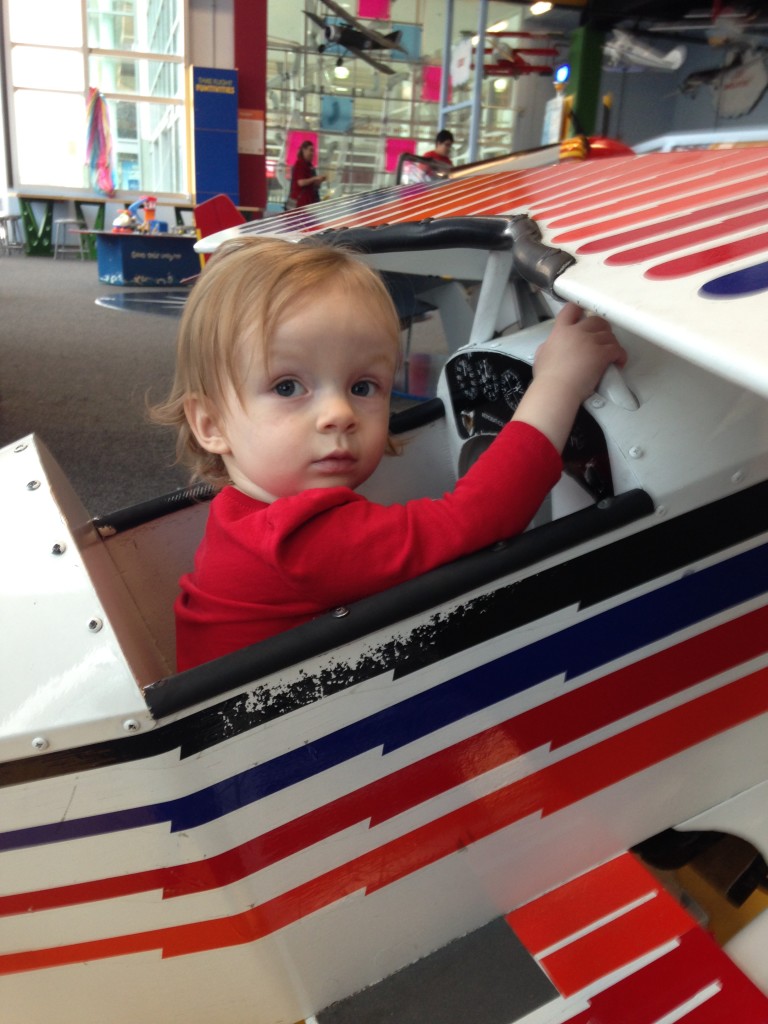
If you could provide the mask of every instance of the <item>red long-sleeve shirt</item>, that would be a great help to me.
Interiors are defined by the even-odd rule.
[[[178,670],[184,670],[298,625],[328,611],[390,587],[523,530],[561,473],[561,458],[548,439],[528,424],[511,421],[454,488],[440,499],[424,498],[390,506],[377,505],[344,486],[311,490],[265,504],[230,486],[222,490],[212,502],[206,532],[196,555],[194,571],[182,577],[176,607]]]

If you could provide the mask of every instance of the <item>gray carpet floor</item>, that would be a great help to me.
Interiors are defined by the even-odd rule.
[[[170,491],[187,483],[187,473],[175,465],[173,434],[149,421],[146,411],[146,394],[157,400],[166,393],[173,371],[175,336],[178,321],[175,317],[103,308],[95,303],[98,297],[133,293],[137,291],[99,283],[96,262],[68,258],[57,260],[17,255],[0,257],[0,448],[34,432],[52,452],[91,515],[105,514]]]

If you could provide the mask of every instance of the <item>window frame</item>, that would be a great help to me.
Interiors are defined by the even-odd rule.
[[[183,38],[183,53],[179,55],[167,53],[112,49],[88,45],[88,0],[80,0],[82,43],[78,47],[31,42],[15,43],[10,39],[11,0],[2,0],[1,16],[2,42],[2,76],[8,182],[6,187],[11,191],[29,196],[54,194],[63,198],[81,198],[95,195],[94,189],[85,183],[80,187],[26,182],[20,174],[15,94],[19,91],[36,91],[26,86],[17,88],[13,82],[12,49],[15,45],[80,53],[82,62],[84,87],[83,91],[67,89],[43,91],[82,96],[84,111],[90,85],[89,66],[91,57],[109,57],[115,60],[159,62],[181,65],[182,97],[153,97],[146,94],[100,90],[108,103],[125,102],[180,109],[178,120],[185,140],[176,156],[182,177],[181,191],[153,191],[158,198],[171,200],[188,199],[190,195],[191,168],[189,157],[189,61],[190,27],[189,0],[178,0]],[[122,189],[118,187],[113,198],[117,202],[132,200],[146,193],[148,189]],[[113,144],[117,146],[116,127],[113,123]]]

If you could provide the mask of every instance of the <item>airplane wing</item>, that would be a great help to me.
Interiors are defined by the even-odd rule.
[[[335,15],[341,18],[358,31],[366,36],[379,47],[383,49],[395,49],[403,52],[407,52],[405,48],[399,44],[394,44],[384,36],[369,26],[362,23],[352,16],[342,7],[333,0],[321,0]]]
[[[323,19],[316,14],[312,12],[305,9],[304,11],[305,15],[309,17],[316,25],[322,29],[325,29],[325,23]]]
[[[529,215],[538,226],[545,244],[574,256],[573,263],[558,277],[553,290],[558,299],[570,300],[716,374],[768,397],[768,353],[765,340],[765,306],[768,289],[768,147],[640,154],[516,169],[513,160],[509,170],[457,169],[447,180],[391,188],[334,200],[242,227],[246,233],[298,236],[327,229],[403,224],[448,217]],[[423,253],[400,254],[395,264],[385,266],[383,257],[377,259],[382,269],[423,274]],[[214,236],[197,244],[200,251],[213,251],[223,238]],[[429,257],[437,267],[438,255]]]
[[[355,47],[347,46],[346,49],[356,57],[361,59],[366,62],[377,70],[385,74],[395,74],[394,70],[390,67],[382,62],[372,57],[370,54]]]
[[[663,1021],[684,1024],[716,1024],[738,1020],[740,1024],[763,1024],[768,1018],[768,1000],[633,854],[624,854],[570,881],[361,992],[317,1014],[318,1024],[339,1024],[351,1020],[365,1024],[387,1019],[394,1008],[408,1006],[410,1020],[445,1020],[445,1007],[451,1007],[451,1020],[493,1020],[542,1024],[650,1024]]]

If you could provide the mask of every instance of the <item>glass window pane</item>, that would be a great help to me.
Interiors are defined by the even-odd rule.
[[[14,86],[18,88],[47,89],[56,89],[62,91],[76,91],[82,95],[84,88],[83,60],[81,51],[46,49],[29,46],[14,46],[11,55],[12,77]]]
[[[86,187],[85,172],[86,111],[83,95],[22,90],[15,93],[16,142],[20,177],[24,185],[43,185],[78,188]]]
[[[27,42],[43,45],[82,47],[82,19],[81,0],[8,0],[9,20],[9,34],[11,42]]]
[[[115,154],[115,173],[117,188],[135,190],[151,193],[165,192],[186,193],[186,166],[183,156],[185,150],[184,105],[107,100],[113,135],[113,147]]]
[[[173,99],[183,99],[183,64],[171,63],[166,61],[142,60],[123,57],[100,55],[92,55],[89,59],[89,84],[94,85],[104,93],[121,93]]]
[[[134,0],[87,0],[88,45],[92,48],[142,52],[183,56],[183,35],[181,31],[181,0],[150,0],[141,4]]]

